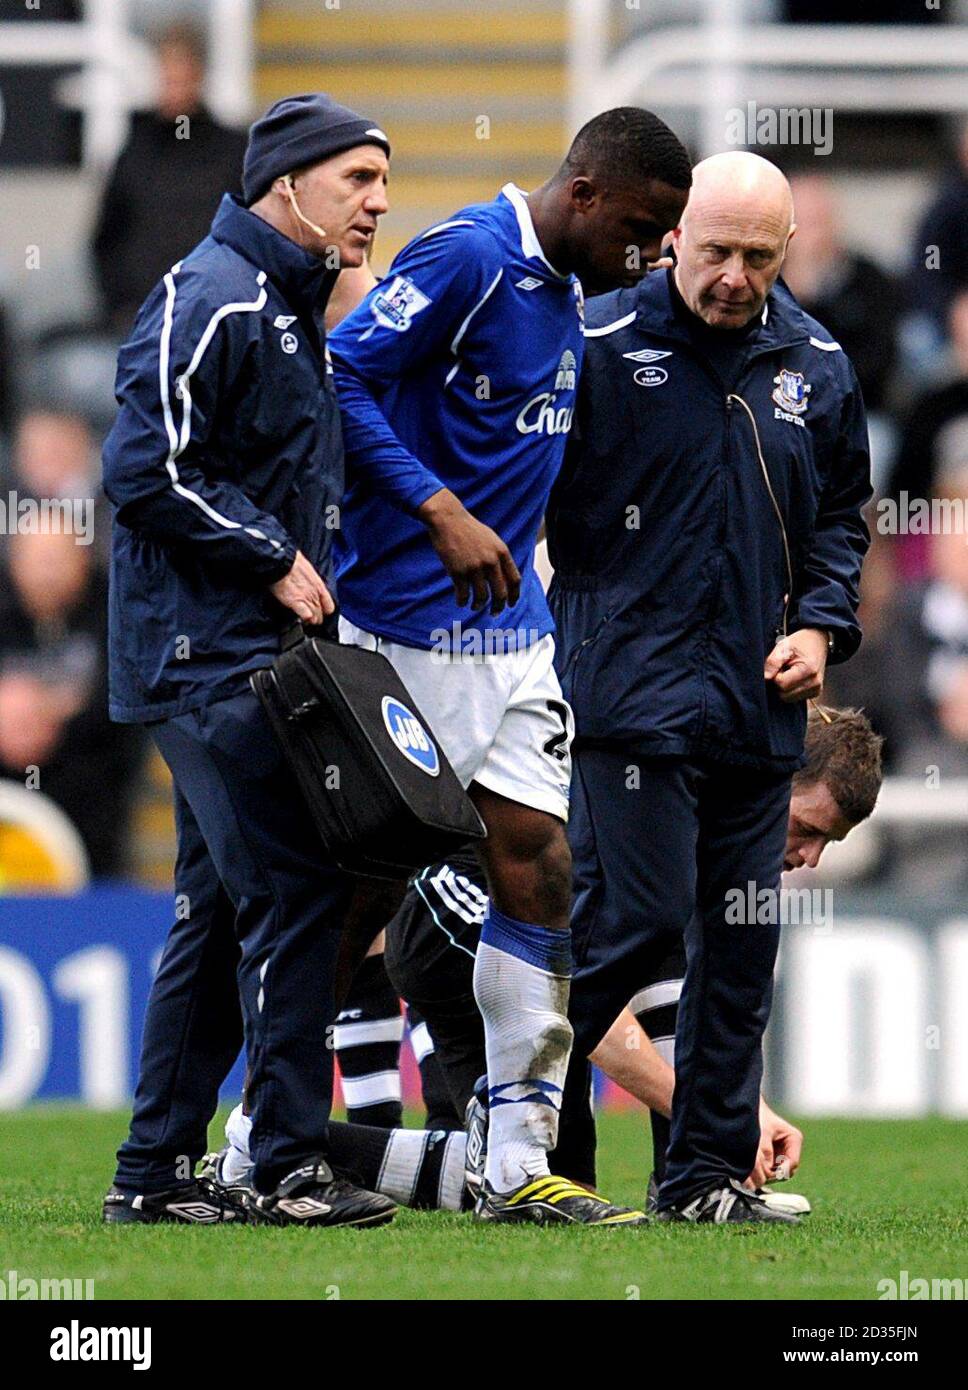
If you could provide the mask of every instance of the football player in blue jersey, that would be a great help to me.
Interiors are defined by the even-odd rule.
[[[388,275],[336,329],[330,339],[348,460],[338,571],[342,639],[383,652],[399,672],[485,821],[489,905],[475,967],[475,995],[484,1021],[491,1116],[487,1168],[477,1215],[490,1220],[632,1224],[644,1219],[550,1175],[547,1154],[555,1147],[559,1107],[573,1034],[569,1022],[571,860],[566,838],[573,719],[554,672],[553,623],[532,561],[536,539],[571,424],[583,349],[583,294],[635,283],[659,256],[663,238],[679,221],[692,183],[688,153],[662,120],[639,108],[620,108],[596,117],[580,131],[558,172],[531,195],[509,183],[493,202],[469,207],[417,237],[397,256]]]

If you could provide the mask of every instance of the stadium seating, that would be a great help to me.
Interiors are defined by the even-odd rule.
[[[544,0],[488,3],[486,39],[479,23],[480,6],[469,0],[358,0],[350,7],[334,9],[306,0],[271,0],[262,9],[256,33],[256,93],[260,106],[294,91],[324,90],[385,124],[393,144],[392,207],[376,246],[375,267],[383,271],[396,251],[419,230],[463,204],[490,198],[508,178],[530,187],[543,178],[563,152],[566,79],[566,15],[564,6]]]

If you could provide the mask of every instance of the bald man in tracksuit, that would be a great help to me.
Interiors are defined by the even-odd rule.
[[[549,597],[557,628],[559,676],[576,718],[577,747],[569,831],[575,867],[574,974],[569,1015],[575,1033],[574,1058],[585,1058],[674,938],[685,935],[688,962],[676,1034],[676,1081],[667,1172],[659,1194],[660,1218],[718,1223],[780,1219],[738,1186],[753,1166],[757,1147],[762,1035],[768,1018],[779,933],[775,911],[746,922],[735,904],[750,886],[777,902],[793,771],[802,766],[807,699],[820,691],[826,662],[847,660],[861,641],[856,615],[861,564],[870,539],[860,511],[871,495],[865,411],[853,367],[823,327],[804,313],[777,276],[794,226],[789,186],[775,167],[754,155],[730,153],[699,164],[682,224],[674,235],[675,267],[591,302],[586,327],[586,355],[572,440],[548,516],[549,553],[556,572]]]

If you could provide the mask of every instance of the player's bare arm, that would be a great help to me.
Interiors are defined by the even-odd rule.
[[[490,603],[490,613],[495,614],[517,603],[520,595],[520,573],[506,545],[493,529],[476,520],[450,489],[443,488],[418,508],[418,516],[426,526],[433,546],[454,583],[456,602],[462,607],[471,602],[474,608],[483,609]]]
[[[672,1066],[661,1056],[633,1013],[625,1008],[589,1058],[607,1076],[641,1103],[667,1117],[671,1115],[675,1076]],[[802,1132],[780,1116],[761,1097],[760,1106],[761,1133],[757,1161],[747,1180],[752,1187],[760,1187],[779,1178],[787,1179],[795,1173],[800,1163],[803,1141]]]

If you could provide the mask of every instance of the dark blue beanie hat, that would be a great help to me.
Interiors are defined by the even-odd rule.
[[[322,93],[310,93],[283,98],[276,102],[251,126],[244,160],[243,187],[245,203],[250,206],[267,192],[276,178],[295,169],[321,161],[356,146],[371,144],[381,147],[389,158],[390,146],[387,135],[373,122],[366,119]]]

